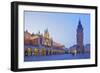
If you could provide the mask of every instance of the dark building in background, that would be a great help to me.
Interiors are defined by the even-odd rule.
[[[76,41],[77,45],[77,52],[79,53],[83,53],[84,51],[84,45],[83,41],[84,37],[83,28],[80,20],[79,20],[77,28],[77,32],[76,36],[77,42]]]

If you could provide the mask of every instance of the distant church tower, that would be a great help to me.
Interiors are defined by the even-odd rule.
[[[49,38],[49,33],[47,28],[44,32],[44,36],[45,38]]]
[[[47,28],[44,32],[44,45],[46,46],[50,46],[49,34],[48,30]]]
[[[79,20],[77,28],[77,35],[76,33],[77,40],[77,49],[78,53],[83,53],[84,52],[83,39],[84,37],[83,28],[80,20]]]

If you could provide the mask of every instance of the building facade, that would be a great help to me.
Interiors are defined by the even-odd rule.
[[[48,29],[46,29],[42,35],[40,32],[40,31],[36,34],[32,33],[32,34],[27,31],[24,32],[24,41],[25,51],[25,55],[28,55],[26,54],[31,55],[33,54],[34,55],[44,55],[55,54],[64,53],[65,52],[64,47],[65,46],[57,42],[53,41],[53,40],[50,36],[49,31],[48,33]],[[28,46],[30,47],[25,47]]]

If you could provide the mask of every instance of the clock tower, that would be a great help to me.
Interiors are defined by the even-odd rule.
[[[77,52],[79,53],[83,53],[84,52],[84,48],[83,41],[84,37],[83,28],[80,20],[79,20],[77,28],[77,34],[76,35],[77,39],[76,37],[77,41]]]

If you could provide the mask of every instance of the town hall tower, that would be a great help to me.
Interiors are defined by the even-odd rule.
[[[77,52],[79,53],[83,53],[84,52],[84,48],[83,41],[84,37],[83,28],[80,20],[79,20],[77,28],[77,32],[76,36],[77,40]]]

